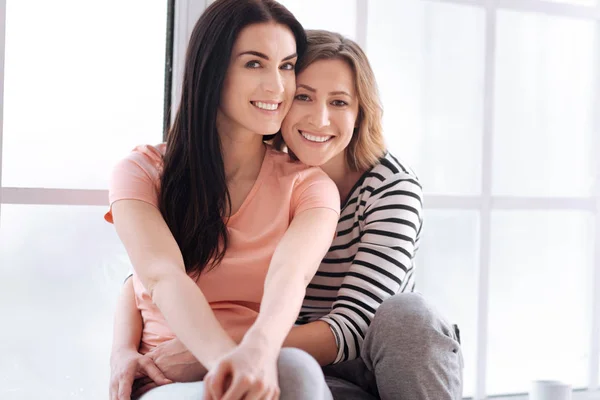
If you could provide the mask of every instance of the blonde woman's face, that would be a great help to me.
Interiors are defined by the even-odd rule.
[[[357,120],[359,103],[355,88],[353,71],[345,61],[339,60],[319,60],[312,64],[296,77],[296,93],[290,110],[282,123],[282,134],[286,144],[291,150],[303,163],[313,166],[322,166],[337,156],[342,155],[351,140]]]

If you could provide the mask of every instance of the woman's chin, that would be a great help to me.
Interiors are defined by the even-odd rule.
[[[260,132],[261,135],[271,135],[275,134],[279,132],[281,128],[281,123],[277,123],[273,122],[275,123],[264,124],[260,124],[262,125],[256,129],[253,130],[256,132]]]
[[[323,159],[314,157],[315,156],[309,156],[307,157],[298,157],[300,161],[306,165],[313,167],[318,167],[322,166],[325,162]]]

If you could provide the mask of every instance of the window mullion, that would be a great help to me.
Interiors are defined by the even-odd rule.
[[[171,123],[173,122],[180,99],[186,51],[190,35],[197,21],[202,13],[212,2],[212,0],[205,0],[201,1],[193,0],[175,0],[175,6],[173,36],[173,51],[172,88],[171,115]]]
[[[478,281],[476,361],[476,374],[475,400],[482,400],[486,398],[487,365],[488,335],[489,305],[489,280],[491,257],[491,230],[493,153],[494,105],[495,57],[496,33],[496,10],[492,1],[488,0],[485,4],[485,58],[483,108],[484,112],[483,125],[482,156],[482,186],[480,234],[480,251]]]
[[[369,5],[368,0],[356,0],[356,34],[357,42],[361,47],[366,54],[367,52],[367,46],[368,24],[368,7]]]
[[[6,21],[6,0],[0,0],[0,218],[1,216],[2,192],[2,181],[3,149],[3,125],[2,121],[4,121],[3,117],[4,101],[3,103],[4,95],[4,76],[5,54],[5,43]]]
[[[593,157],[595,165],[594,193],[596,201],[594,236],[595,234],[594,258],[592,270],[593,278],[591,317],[590,345],[588,386],[590,391],[597,391],[599,387],[600,361],[600,158],[596,150]],[[600,110],[600,22],[596,22],[595,33],[595,86],[596,87],[592,110]],[[600,114],[595,113],[593,140],[593,149],[600,149]],[[600,2],[596,7],[596,11],[600,16]]]

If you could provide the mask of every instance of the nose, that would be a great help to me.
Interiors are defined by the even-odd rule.
[[[309,116],[309,123],[310,123],[317,128],[321,128],[329,126],[330,124],[328,108],[324,105],[313,108]]]
[[[266,92],[276,94],[278,95],[284,92],[284,82],[279,69],[267,72],[264,77],[263,82],[263,87]]]

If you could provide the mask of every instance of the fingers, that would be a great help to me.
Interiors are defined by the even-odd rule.
[[[231,372],[230,364],[227,362],[222,362],[218,364],[216,369],[209,379],[209,382],[204,385],[208,388],[207,389],[214,398],[220,400],[225,392],[226,388],[227,379]]]
[[[111,374],[109,390],[109,394],[110,400],[130,400],[130,396],[136,368],[134,363],[129,362],[126,359],[115,366],[111,365]]]
[[[129,368],[121,372],[115,373],[111,376],[110,390],[109,391],[111,400],[130,400],[131,393],[133,382],[133,371]]]
[[[258,385],[256,378],[246,375],[239,376],[234,376],[231,384],[222,398],[222,400],[238,400],[244,398],[244,396]],[[261,393],[264,391],[264,384],[259,388]]]
[[[144,373],[155,382],[158,386],[168,384],[173,382],[166,378],[163,373],[156,365],[153,360],[145,356],[140,362],[140,366]]]
[[[204,392],[203,399],[201,400],[220,400],[216,398],[215,398],[213,393],[212,386],[213,382],[212,381],[212,375],[207,375],[204,380]]]
[[[258,380],[254,382],[254,383],[243,398],[245,400],[271,400],[272,398],[271,389],[270,391],[262,380]]]
[[[149,377],[145,376],[144,377],[136,379],[133,384],[132,386],[132,390],[133,392],[137,392],[140,388],[148,384],[153,382]]]
[[[205,384],[205,400],[221,400],[222,394],[218,394],[224,392],[223,387],[219,388],[215,382],[215,376],[213,375],[208,378],[204,380]]]
[[[112,400],[118,400],[117,397],[119,386],[118,380],[115,379],[111,377],[109,389],[109,399]]]
[[[132,386],[133,382],[131,378],[127,377],[123,377],[125,378],[119,379],[118,386],[118,393],[116,399],[117,400],[130,400],[132,390]]]
[[[149,382],[136,389],[132,394],[132,399],[137,399],[150,390],[159,386],[154,382]]]
[[[270,400],[279,400],[280,398],[280,389],[279,387],[275,387],[270,398]]]

